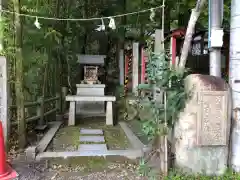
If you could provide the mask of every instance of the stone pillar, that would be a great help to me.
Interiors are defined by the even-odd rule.
[[[146,60],[145,56],[144,47],[142,47],[141,50],[141,84],[145,84],[145,80],[146,68]]]
[[[113,125],[113,106],[112,101],[108,101],[107,103],[106,110],[106,125]]]
[[[133,43],[133,52],[132,67],[133,68],[132,71],[132,92],[136,94],[137,94],[138,80],[140,79],[138,78],[139,74],[138,70],[139,68],[139,43]]]
[[[119,53],[119,77],[120,85],[124,85],[124,51],[122,48]]]
[[[76,109],[76,102],[74,101],[70,101],[69,113],[69,117],[68,124],[70,126],[74,126],[75,124]]]
[[[154,51],[155,53],[159,53],[164,51],[164,47],[162,41],[164,41],[163,32],[161,29],[157,29],[155,32],[155,38]]]

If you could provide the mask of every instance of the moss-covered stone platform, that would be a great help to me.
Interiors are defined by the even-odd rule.
[[[60,128],[53,139],[47,150],[47,151],[39,153],[36,157],[37,160],[53,158],[62,158],[87,157],[114,157],[118,156],[127,158],[128,159],[136,159],[143,156],[143,145],[137,137],[127,129],[126,130],[127,126],[123,121],[121,125],[111,126],[106,126],[104,119],[98,118],[90,118],[86,119],[81,119],[79,124],[75,126],[69,126]],[[102,130],[103,135],[99,135],[93,134],[94,135],[84,134],[80,134],[81,130],[92,130],[90,129]],[[86,150],[86,148],[93,148],[90,144],[94,144],[97,146],[97,144],[106,144],[107,150],[105,149],[101,151],[100,148],[96,148],[91,150]],[[89,144],[88,146],[79,146],[82,144]],[[85,150],[81,149],[80,147],[85,148]],[[83,142],[80,142],[82,138]]]

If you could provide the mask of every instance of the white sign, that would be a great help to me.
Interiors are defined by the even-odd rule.
[[[221,29],[212,29],[211,32],[211,37],[210,39],[211,43],[211,47],[222,47],[223,43],[223,30]]]

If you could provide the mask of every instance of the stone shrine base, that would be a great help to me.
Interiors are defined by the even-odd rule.
[[[105,103],[103,102],[92,102],[83,101],[79,102],[76,102],[76,114],[79,115],[91,115],[95,116],[99,114],[103,114],[105,111]],[[76,84],[77,90],[77,95],[82,96],[104,96],[105,92],[105,84]]]

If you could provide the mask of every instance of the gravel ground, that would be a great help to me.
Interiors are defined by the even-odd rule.
[[[12,167],[16,170],[19,176],[16,180],[146,180],[146,178],[140,177],[136,174],[136,166],[132,164],[116,163],[109,163],[105,169],[105,170],[91,172],[91,169],[87,172],[77,166],[69,168],[69,166],[59,165],[50,166],[48,161],[36,162],[28,162],[19,159],[15,159],[12,163]]]

